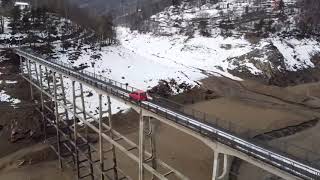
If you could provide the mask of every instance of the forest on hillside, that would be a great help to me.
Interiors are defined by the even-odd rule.
[[[31,8],[22,9],[17,6],[14,6],[14,1],[10,0],[5,0],[1,2],[0,16],[1,18],[1,25],[0,32],[4,33],[4,24],[5,18],[10,18],[9,26],[11,30],[11,35],[20,34],[27,34],[22,39],[20,43],[29,43],[30,45],[39,42],[44,42],[48,44],[58,40],[65,41],[71,34],[75,35],[76,32],[80,32],[84,30],[94,32],[94,38],[91,39],[92,43],[97,42],[103,45],[108,45],[116,43],[116,35],[113,22],[113,18],[110,14],[104,15],[94,15],[89,12],[74,5],[65,3],[61,0],[51,4],[43,4],[35,6],[32,5]],[[17,39],[13,39],[10,41],[14,41]]]

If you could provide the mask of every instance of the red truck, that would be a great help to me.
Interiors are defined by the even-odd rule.
[[[136,101],[147,101],[148,99],[147,93],[144,91],[139,90],[134,92],[133,92],[129,94],[130,99],[132,99]]]

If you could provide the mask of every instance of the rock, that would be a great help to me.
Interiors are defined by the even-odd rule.
[[[20,167],[24,165],[25,164],[25,160],[18,160],[17,163],[17,167]]]
[[[31,137],[30,136],[30,130],[24,130],[16,128],[13,128],[11,132],[10,141],[11,143],[15,143],[18,142],[18,141],[23,139]]]
[[[89,93],[85,96],[88,97],[92,97],[93,95],[93,93],[91,92],[87,92]]]

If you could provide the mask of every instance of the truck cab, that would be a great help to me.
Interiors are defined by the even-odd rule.
[[[137,90],[139,91],[135,91],[129,94],[130,99],[137,101],[147,101],[148,99],[147,93],[145,91]]]

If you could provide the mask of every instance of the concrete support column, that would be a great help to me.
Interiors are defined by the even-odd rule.
[[[140,113],[139,128],[139,180],[144,180],[144,153],[145,149],[144,142],[144,121],[142,111],[142,109],[140,109]]]
[[[62,74],[60,74],[59,76],[61,87],[62,97],[65,107],[67,104],[66,97],[64,83]],[[66,120],[69,121],[69,117],[68,112],[65,108],[65,112]]]
[[[218,173],[219,169],[219,152],[215,151],[214,152],[214,156],[213,165],[212,180],[217,180]]]
[[[227,154],[223,154],[223,169],[222,174],[218,177],[217,178],[218,180],[222,179],[227,175],[228,171],[228,158],[229,158]]]
[[[20,70],[23,75],[24,70],[23,57],[21,56],[19,56],[20,64]]]
[[[34,65],[36,76],[37,81],[40,85],[40,82],[38,72],[37,64],[35,62]]]
[[[108,118],[110,130],[110,136],[113,140],[114,139],[112,130],[113,128],[111,107],[111,101],[110,96],[107,96],[108,102]],[[113,159],[113,163],[114,177],[115,180],[118,180],[118,174],[117,165],[117,161],[115,147],[112,143],[111,145],[112,155]]]
[[[30,59],[29,61],[28,59],[26,64],[29,77],[30,80],[32,80],[31,70],[31,66]],[[30,92],[31,100],[34,100],[34,97],[32,85],[30,82]]]
[[[84,96],[83,93],[84,95],[83,87],[82,83],[80,83],[80,87],[81,99],[82,108],[83,112],[83,116],[84,120],[87,120],[87,116],[85,112],[86,112],[85,104],[84,100]],[[85,134],[87,141],[88,139],[88,127],[85,123]]]
[[[58,151],[59,167],[62,169],[61,151],[60,146],[60,141],[59,122],[60,117],[59,116],[58,110],[57,93],[57,89],[56,74],[54,71],[52,74],[53,78],[54,92],[54,97],[55,115],[56,119],[55,120],[56,126],[57,132],[56,130],[57,140],[57,145]]]
[[[99,96],[99,149],[100,163],[100,167],[102,172],[104,171],[104,161],[103,146],[102,131],[103,133],[102,127],[103,129],[102,122],[102,113],[103,115],[102,108],[102,94],[97,95]],[[103,173],[101,173],[101,175],[100,179],[103,180],[104,180],[104,176]]]
[[[81,178],[80,177],[79,164],[78,160],[79,162],[78,156],[79,158],[78,153],[79,153],[77,149],[77,122],[76,113],[77,115],[76,108],[76,100],[75,85],[75,81],[72,81],[72,86],[73,102],[73,119],[74,123],[73,121],[74,129],[74,148],[75,146],[74,150],[75,152],[74,158],[77,174],[77,179]]]
[[[49,93],[51,91],[50,88],[51,90],[50,85],[50,78],[49,73],[47,67],[45,67],[45,71],[47,83]]]
[[[151,154],[151,158],[152,168],[156,170],[157,170],[158,165],[157,164],[157,158],[156,141],[156,126],[155,119],[154,119],[151,117],[149,117],[149,125],[150,135],[149,139],[150,137]],[[157,177],[154,175],[153,174],[152,179],[154,179]]]
[[[214,151],[214,156],[213,167],[212,180],[220,180],[222,179],[227,175],[228,171],[228,156],[227,154],[223,154],[223,169],[221,175],[219,175],[220,169],[220,162],[219,160],[221,153],[220,153],[216,151]]]
[[[45,113],[44,115],[45,111],[44,104],[43,85],[43,80],[42,67],[40,64],[39,68],[40,84],[39,84],[41,89],[40,96],[41,106],[41,110],[42,120],[43,126],[44,140],[46,140],[47,136],[46,130],[47,122],[46,124]]]

